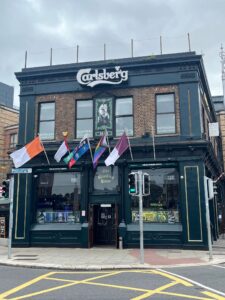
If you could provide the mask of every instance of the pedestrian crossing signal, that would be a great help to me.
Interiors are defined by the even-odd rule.
[[[145,196],[150,195],[150,175],[148,173],[144,173],[143,176],[142,184],[143,194]]]
[[[4,180],[2,183],[2,197],[7,198],[9,197],[9,180]]]
[[[131,173],[128,175],[128,179],[129,193],[131,195],[137,195],[138,191],[137,185],[138,187],[137,179],[137,175],[139,174],[135,173]]]

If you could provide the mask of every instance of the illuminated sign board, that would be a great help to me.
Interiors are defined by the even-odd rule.
[[[80,69],[77,73],[77,81],[82,85],[88,86],[89,87],[93,87],[100,84],[104,84],[117,85],[122,83],[123,82],[128,80],[128,71],[122,70],[120,66],[116,66],[114,71],[108,71],[105,69],[90,69],[92,68]]]

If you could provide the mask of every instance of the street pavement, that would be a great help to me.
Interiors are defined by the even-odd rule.
[[[97,270],[120,269],[158,268],[180,266],[180,267],[189,266],[205,265],[225,263],[225,237],[221,236],[217,241],[213,243],[213,257],[210,261],[208,251],[173,249],[144,249],[144,264],[140,264],[140,253],[139,249],[119,249],[104,247],[95,247],[90,249],[76,248],[57,248],[53,247],[45,248],[40,247],[20,248],[11,248],[11,259],[8,258],[8,248],[6,239],[0,239],[0,265],[23,266],[38,268],[63,269],[72,270]]]

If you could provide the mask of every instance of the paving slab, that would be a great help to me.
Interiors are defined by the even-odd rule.
[[[221,238],[213,244],[213,259],[209,260],[209,251],[188,250],[178,249],[144,249],[144,264],[140,264],[140,253],[139,249],[126,249],[104,248],[95,247],[90,249],[74,248],[59,248],[55,247],[47,248],[38,247],[20,248],[11,248],[11,259],[8,259],[8,251],[7,240],[0,239],[0,264],[14,266],[21,266],[37,268],[63,269],[74,270],[91,270],[128,269],[151,268],[182,266],[190,266],[225,263],[225,239]]]

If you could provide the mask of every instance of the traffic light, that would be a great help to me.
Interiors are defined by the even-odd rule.
[[[137,195],[138,193],[138,183],[137,178],[138,174],[136,173],[130,173],[128,176],[128,182],[129,190],[129,194],[133,195]]]
[[[143,195],[150,195],[150,175],[148,173],[144,173],[143,175],[142,186]]]
[[[9,197],[9,180],[4,180],[2,183],[2,197],[7,198]]]
[[[213,181],[213,192],[214,196],[218,194],[217,190],[217,186],[216,181]]]

